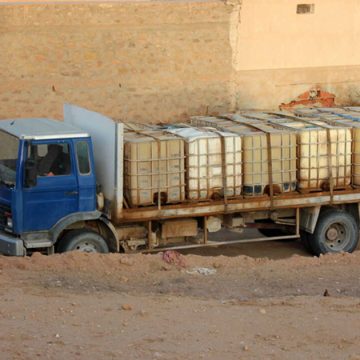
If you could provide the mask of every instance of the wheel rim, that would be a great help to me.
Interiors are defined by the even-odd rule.
[[[76,245],[75,250],[81,252],[91,253],[95,253],[99,252],[96,246],[92,243],[87,241],[84,241]]]
[[[325,244],[330,250],[335,251],[339,251],[344,250],[349,243],[350,241],[350,236],[349,232],[346,227],[343,223],[338,222],[332,224],[326,229],[325,234]]]

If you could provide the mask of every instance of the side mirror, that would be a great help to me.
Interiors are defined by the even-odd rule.
[[[35,161],[31,159],[27,159],[25,163],[25,186],[28,187],[32,187],[36,186],[37,182],[37,172],[36,165]]]

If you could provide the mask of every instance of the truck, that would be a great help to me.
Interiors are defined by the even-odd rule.
[[[64,121],[39,118],[2,120],[0,124],[0,253],[5,255],[26,256],[37,250],[47,254],[58,252],[76,251],[106,253],[111,252],[147,252],[227,245],[238,243],[300,239],[309,251],[317,255],[336,252],[352,252],[357,246],[359,237],[360,209],[360,189],[352,186],[338,189],[331,186],[315,192],[292,191],[277,193],[270,180],[269,191],[258,196],[216,197],[199,201],[181,201],[177,203],[164,203],[159,194],[154,204],[147,206],[130,206],[124,197],[124,135],[127,125],[113,120],[103,115],[74,105],[66,104],[64,108]],[[241,239],[214,241],[210,235],[224,228],[244,233]],[[255,238],[246,236],[247,230],[257,228],[261,234]],[[268,159],[270,172],[273,165]]]

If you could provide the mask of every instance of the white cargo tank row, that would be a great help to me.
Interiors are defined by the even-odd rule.
[[[294,111],[294,115],[308,121],[321,121],[336,127],[346,127],[347,131],[351,131],[351,136],[352,140],[351,147],[352,156],[351,165],[351,182],[354,187],[360,186],[360,107],[344,107],[342,108],[324,108],[302,109],[298,109]]]
[[[193,117],[190,122],[196,126],[207,126],[234,133],[242,139],[243,181],[243,189],[242,194],[250,196],[257,195],[261,195],[265,192],[269,192],[269,164],[273,170],[271,171],[273,188],[275,193],[287,192],[296,190],[296,138],[295,134],[285,129],[280,129],[271,124],[251,119],[245,118],[237,114],[230,114],[221,118],[207,117]]]
[[[357,130],[360,137],[360,124],[350,119],[346,120],[349,124],[344,124],[344,118],[327,120],[318,118],[302,117],[289,113],[248,112],[240,114],[229,114],[219,117],[196,116],[191,119],[191,125],[185,124],[162,126],[124,125],[124,192],[126,205],[131,207],[167,204],[191,201],[214,200],[244,196],[258,196],[296,191],[309,192],[333,189],[346,189],[351,183],[360,185],[360,160],[354,158],[353,150],[360,146],[352,143],[352,138]],[[351,174],[354,167],[355,173]]]
[[[177,203],[187,200],[195,201],[219,198],[226,196],[240,196],[242,187],[241,138],[235,134],[227,132],[222,132],[215,130],[197,129],[190,126],[182,127],[169,127],[165,129],[154,128],[153,130],[125,129],[124,138],[124,166],[125,172],[124,193],[129,206],[134,206],[170,203]]]

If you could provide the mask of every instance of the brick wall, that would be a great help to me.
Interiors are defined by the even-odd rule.
[[[225,111],[229,108],[229,81],[231,73],[231,48],[228,41],[229,17],[230,8],[219,2],[189,3],[181,2],[160,3],[50,4],[3,5],[0,9],[0,118],[39,116],[62,117],[62,103],[71,102],[108,115],[116,119],[151,122],[183,119],[188,114]]]
[[[190,115],[231,111],[241,108],[273,109],[315,86],[334,93],[338,104],[360,104],[360,52],[357,46],[360,24],[352,14],[360,12],[360,2],[356,0],[313,0],[315,12],[305,15],[296,14],[297,0],[217,0],[203,1],[76,3],[1,4],[0,12],[0,118],[43,116],[62,118],[62,106],[64,102],[74,103],[118,119],[144,122],[179,121]]]

